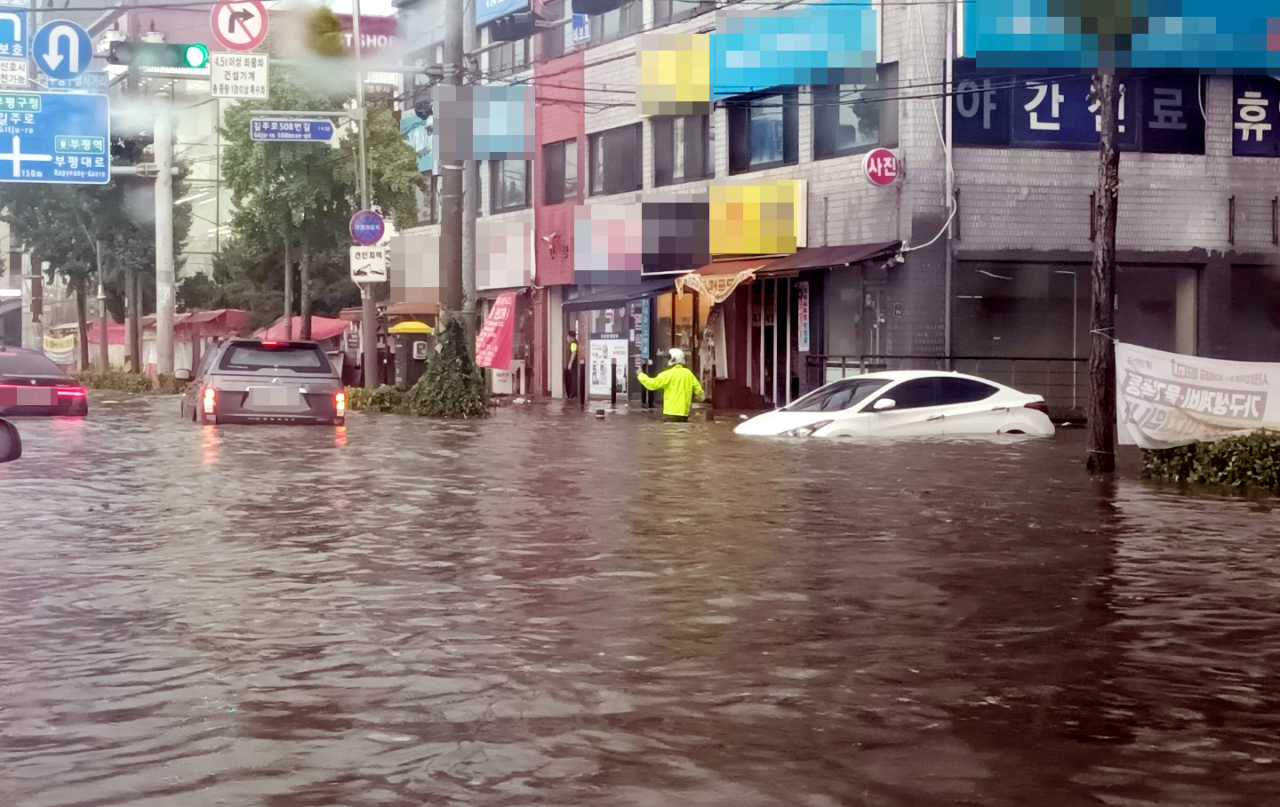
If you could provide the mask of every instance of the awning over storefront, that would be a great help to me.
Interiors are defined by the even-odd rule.
[[[872,259],[889,257],[898,251],[901,246],[900,240],[865,244],[800,248],[794,254],[771,260],[756,273],[760,276],[785,274],[810,269],[844,266]]]
[[[673,290],[674,277],[647,278],[636,284],[614,285],[597,287],[586,293],[563,304],[563,310],[567,312],[621,307],[628,302]]]
[[[389,316],[433,316],[438,314],[441,306],[438,302],[424,302],[413,301],[409,302],[397,302],[386,304],[385,313]]]

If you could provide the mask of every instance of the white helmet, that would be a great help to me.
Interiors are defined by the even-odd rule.
[[[685,355],[683,350],[679,348],[672,348],[669,352],[670,362],[673,364],[684,364],[685,360]]]

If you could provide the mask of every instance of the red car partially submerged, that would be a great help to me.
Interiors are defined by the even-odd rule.
[[[88,402],[85,388],[67,375],[53,362],[41,352],[18,348],[2,348],[0,352],[0,416],[67,416],[82,417],[88,414]]]

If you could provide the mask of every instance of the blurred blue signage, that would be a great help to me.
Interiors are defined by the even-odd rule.
[[[107,184],[110,180],[109,127],[108,100],[105,95],[5,92],[0,94],[0,182],[18,182],[72,184]]]
[[[572,43],[576,45],[581,44],[589,43],[591,39],[591,35],[590,16],[586,14],[575,14],[572,15]]]
[[[1194,69],[1210,73],[1280,71],[1280,9],[1275,0],[1150,0],[1140,3],[1065,3],[1060,0],[978,0],[968,4],[962,29],[967,55],[975,55],[982,69],[1018,69],[1023,71],[1074,70],[1092,72],[1100,68],[1147,70],[1156,69]],[[1096,33],[1099,26],[1095,16],[1104,10],[1115,33],[1106,35]]]
[[[308,142],[329,142],[335,136],[332,121],[320,119],[283,119],[251,118],[251,140],[262,142],[291,141]]]
[[[955,87],[953,116],[955,145],[1055,149],[1096,149],[1099,142],[1100,120],[1098,105],[1089,99],[1090,76],[1035,77],[977,71],[972,60],[957,60],[955,67]],[[1200,105],[1200,77],[1195,75],[1172,74],[1164,76],[1123,79],[1121,85],[1119,146],[1121,150],[1160,153],[1204,154],[1205,124]]]
[[[400,121],[400,129],[402,137],[415,151],[417,158],[417,170],[421,173],[430,173],[433,169],[432,138],[433,116],[429,116],[426,120],[418,117],[410,108],[402,113]]]
[[[438,125],[432,129],[432,154],[441,162],[472,160],[533,160],[534,105],[532,88],[527,85],[478,85],[456,86],[441,85],[434,89],[435,112],[442,120],[451,122],[444,132]]]
[[[864,83],[873,82],[877,63],[877,16],[875,10],[816,5],[779,12],[759,13],[724,13],[718,16],[716,32],[711,37],[711,77],[714,98],[721,98],[777,86]]]
[[[475,0],[475,25],[482,25],[512,14],[530,10],[530,0]]]

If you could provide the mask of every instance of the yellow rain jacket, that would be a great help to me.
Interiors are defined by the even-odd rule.
[[[663,414],[674,416],[689,416],[692,401],[695,396],[701,401],[704,396],[704,391],[695,374],[683,365],[674,365],[664,370],[655,377],[651,377],[640,371],[637,377],[640,383],[649,390],[663,390]]]

